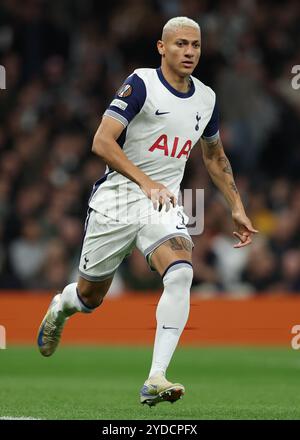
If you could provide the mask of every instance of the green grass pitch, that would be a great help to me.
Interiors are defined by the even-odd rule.
[[[164,402],[152,408],[140,404],[138,393],[147,375],[151,361],[152,349],[144,347],[66,347],[62,346],[52,358],[43,358],[34,347],[9,347],[5,350],[0,350],[0,417],[29,417],[45,419],[149,420],[253,419],[300,419],[300,352],[282,348],[194,348],[178,347],[168,371],[168,380],[182,382],[186,388],[186,394],[183,399],[172,405],[168,402]]]

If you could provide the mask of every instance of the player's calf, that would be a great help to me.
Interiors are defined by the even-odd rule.
[[[79,277],[77,288],[77,293],[82,303],[87,307],[93,309],[99,306],[103,301],[104,296],[106,295],[112,282],[113,278],[111,277],[105,280],[100,281],[96,282],[89,281],[81,277]]]

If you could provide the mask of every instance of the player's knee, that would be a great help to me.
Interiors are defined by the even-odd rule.
[[[81,287],[79,291],[79,294],[82,300],[88,307],[95,308],[101,305],[102,304],[105,293],[102,292],[101,289],[90,286],[86,285],[88,286]]]
[[[94,308],[100,306],[103,301],[104,296],[106,295],[112,282],[112,278],[103,281],[95,282],[89,281],[79,276],[77,287],[78,292],[83,303],[87,305],[87,307]]]
[[[165,286],[169,286],[176,291],[180,290],[180,288],[185,290],[189,290],[191,286],[193,278],[193,270],[192,265],[188,262],[174,262],[166,271],[163,277],[163,282]]]

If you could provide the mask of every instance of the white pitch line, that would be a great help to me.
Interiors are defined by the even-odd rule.
[[[3,416],[5,417],[0,417],[0,420],[41,420],[41,419],[30,417],[19,417]]]

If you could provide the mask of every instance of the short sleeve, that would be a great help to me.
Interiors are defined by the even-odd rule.
[[[146,88],[144,82],[137,74],[134,73],[128,77],[120,88],[115,94],[114,98],[105,112],[104,115],[109,116],[119,121],[126,127],[131,121],[141,110],[144,104],[146,97]]]
[[[205,141],[210,142],[212,142],[219,138],[219,112],[217,102],[216,100],[215,103],[213,111],[210,119],[208,123],[203,132],[202,137]]]

